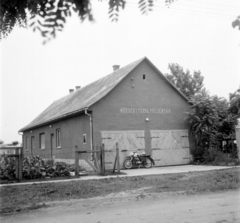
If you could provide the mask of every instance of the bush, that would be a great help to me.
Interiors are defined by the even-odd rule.
[[[0,160],[0,172],[1,178],[6,179],[16,178],[15,177],[15,159],[12,157],[1,157]]]
[[[196,150],[195,148],[192,152],[192,154],[194,158],[194,160],[203,160],[203,156],[205,151],[205,148],[198,146],[197,145]]]
[[[53,177],[70,176],[70,171],[74,171],[72,167],[69,165],[63,162],[55,162],[51,160],[46,160],[39,156],[25,156],[23,160],[23,178],[28,179],[39,179],[49,177]],[[2,177],[0,178],[4,179],[8,179],[15,178],[15,159],[10,157],[3,157],[5,158],[1,158],[1,161],[0,170]]]
[[[218,149],[211,147],[211,148],[205,151],[203,155],[204,162],[209,163],[213,162],[217,156],[221,156],[220,152],[221,153]]]
[[[223,153],[223,152],[216,148],[210,148],[210,149],[206,151],[203,155],[203,162],[204,164],[219,165],[239,165],[239,160],[234,155],[234,157],[230,154]]]
[[[237,160],[238,156],[238,151],[237,146],[233,148],[232,151],[230,155],[232,158],[236,158]]]

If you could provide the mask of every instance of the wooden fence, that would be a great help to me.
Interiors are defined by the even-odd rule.
[[[13,151],[13,153],[9,154],[1,154],[2,157],[14,157],[15,159],[15,173],[16,179],[20,182],[22,179],[23,160],[23,148],[21,147],[0,147],[0,151],[6,150],[7,151]]]
[[[79,150],[77,146],[75,148],[75,176],[79,177],[79,170],[80,172],[79,164],[79,160],[80,158],[84,160],[91,166],[94,171],[100,175],[105,175],[106,171],[105,170],[105,151],[104,144],[102,144],[99,150]],[[113,168],[113,174],[117,168],[117,172],[120,173],[120,167],[119,152],[119,148],[117,143],[116,145],[116,154],[114,163]],[[83,154],[92,154],[91,156],[81,157],[79,156]],[[93,160],[90,160],[89,157],[93,157]]]
[[[100,175],[105,175],[106,171],[105,170],[105,152],[109,151],[105,151],[104,144],[99,147],[101,149],[97,150],[84,150],[86,151],[79,150],[77,146],[75,148],[75,176],[79,178],[79,170],[80,172],[79,164],[79,160],[80,158],[84,160],[91,166],[94,171]],[[9,157],[14,157],[15,159],[15,174],[16,178],[19,182],[22,180],[23,160],[23,148],[21,147],[0,147],[0,151],[7,150],[13,151],[13,153],[11,154],[4,154],[0,156]],[[120,168],[119,149],[118,144],[116,144],[116,154],[113,167],[113,174],[117,169],[117,173],[120,173]],[[92,154],[92,155],[84,157],[80,157],[81,154]],[[89,157],[93,157],[93,159],[89,161]]]

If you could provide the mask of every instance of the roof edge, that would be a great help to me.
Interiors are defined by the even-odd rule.
[[[172,86],[170,87],[173,87],[187,102],[191,102],[189,100],[177,87],[167,79],[165,75],[152,63],[146,56],[145,58],[150,64],[153,68],[159,72],[166,81],[167,82]]]
[[[69,113],[65,114],[61,116],[59,116],[53,119],[48,120],[44,122],[40,123],[36,125],[30,126],[28,127],[26,126],[18,131],[18,132],[22,132],[32,129],[48,124],[49,124],[56,121],[63,119],[70,116],[75,115],[82,112],[83,111],[87,109],[88,109],[88,107],[84,107],[86,108],[80,109],[79,110]]]

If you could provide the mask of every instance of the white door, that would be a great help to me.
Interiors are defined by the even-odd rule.
[[[157,166],[178,165],[185,164],[189,164],[190,162],[189,145],[188,130],[152,130],[150,131],[151,135],[151,141],[152,155],[155,160],[156,167]]]
[[[113,169],[113,167],[116,155],[116,143],[118,143],[120,160],[120,167],[123,168],[123,163],[125,159],[125,157],[129,155],[130,152],[139,150],[140,154],[142,150],[145,150],[145,144],[144,131],[139,130],[135,130],[133,131],[103,131],[101,132],[102,138],[102,143],[104,143],[105,149],[105,168],[108,169]]]

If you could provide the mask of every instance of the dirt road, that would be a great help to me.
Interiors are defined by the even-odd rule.
[[[144,187],[143,189],[129,192],[124,192],[116,194],[112,194],[105,197],[99,197],[95,198],[66,201],[62,202],[48,203],[51,207],[36,210],[31,212],[8,215],[3,216],[0,220],[5,223],[33,223],[73,223],[77,222],[86,223],[108,223],[112,222],[117,223],[123,222],[138,223],[144,222],[161,223],[193,223],[240,223],[240,190],[235,190],[219,192],[214,193],[210,192],[202,194],[194,194],[183,192],[173,192],[152,194],[146,193]]]

